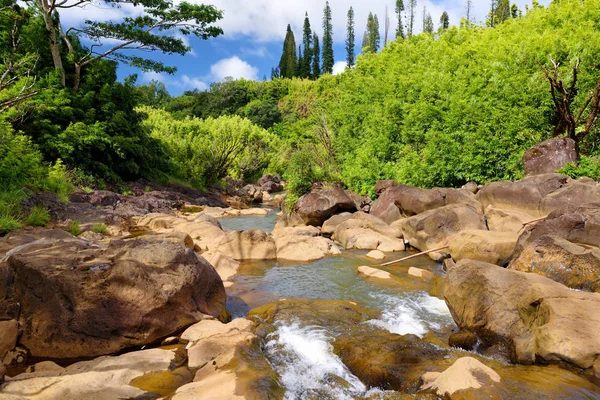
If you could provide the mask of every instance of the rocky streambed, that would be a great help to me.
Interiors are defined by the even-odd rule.
[[[575,181],[557,174],[544,174],[513,182],[499,182],[480,188],[422,190],[383,180],[375,188],[379,198],[373,203],[350,192],[324,185],[300,199],[290,213],[280,214],[269,192],[282,189],[275,177],[265,177],[261,186],[250,186],[197,202],[198,194],[155,196],[164,200],[151,210],[152,193],[138,193],[142,199],[112,199],[109,193],[80,194],[67,208],[83,211],[91,227],[98,218],[108,225],[106,233],[87,231],[76,237],[60,229],[61,216],[57,216],[57,228],[16,232],[0,240],[0,353],[4,382],[0,388],[0,399],[113,399],[134,398],[197,399],[341,399],[466,398],[600,398],[600,321],[596,311],[600,298],[596,292],[600,188],[592,181]],[[381,265],[431,248],[438,251],[397,264]],[[248,205],[267,199],[267,206]]]

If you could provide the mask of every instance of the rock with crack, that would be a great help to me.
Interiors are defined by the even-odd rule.
[[[212,266],[192,251],[180,245],[168,243],[152,243],[141,240],[128,242],[115,240],[106,248],[85,240],[75,239],[54,240],[42,239],[13,250],[0,265],[0,319],[16,318],[23,329],[17,344],[26,348],[33,357],[61,359],[96,356],[114,353],[129,347],[149,344],[199,320],[204,313],[225,319],[229,316],[225,306],[226,295],[221,279]]]
[[[600,317],[597,312],[600,302],[600,294],[573,291],[565,286],[539,275],[509,270],[492,264],[463,259],[448,269],[444,293],[445,300],[459,328],[476,334],[485,346],[502,345],[506,346],[513,362],[528,364],[562,361],[583,369],[592,369],[600,377]]]

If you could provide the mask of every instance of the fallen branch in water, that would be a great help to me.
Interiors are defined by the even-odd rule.
[[[382,264],[378,265],[380,267],[386,266],[398,263],[412,259],[420,256],[439,251],[444,250],[449,248],[449,246],[445,246],[438,248],[432,249],[425,251],[397,260]]]

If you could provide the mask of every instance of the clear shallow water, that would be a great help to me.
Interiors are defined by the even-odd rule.
[[[271,233],[278,219],[277,214],[279,210],[265,207],[264,208],[270,211],[266,216],[256,216],[252,215],[235,217],[230,217],[220,218],[219,221],[224,230],[229,231],[234,231],[254,229],[264,230],[267,233]]]

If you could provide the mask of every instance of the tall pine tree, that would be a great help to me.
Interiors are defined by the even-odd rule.
[[[312,70],[312,77],[313,79],[317,79],[321,74],[320,57],[320,51],[319,38],[316,33],[314,33],[313,40],[313,47]]]
[[[371,27],[370,38],[370,46],[373,50],[374,53],[377,53],[379,51],[381,42],[380,27],[378,18],[376,14],[375,14],[373,18],[373,22]]]
[[[409,10],[408,23],[408,36],[412,36],[414,32],[414,25],[416,16],[417,8],[417,0],[409,0],[409,7],[408,12]]]
[[[332,16],[331,9],[327,0],[324,11],[323,22],[323,46],[322,69],[324,73],[332,73],[333,71],[334,60],[333,41],[333,37]]]
[[[308,16],[307,12],[305,15],[303,30],[303,39],[304,55],[300,61],[300,67],[299,76],[303,78],[307,78],[311,77],[312,57],[313,52],[312,49],[312,33]]]
[[[296,47],[295,38],[290,26],[288,23],[287,31],[283,47],[283,51],[279,65],[279,76],[283,78],[291,78],[297,75],[297,64]]]
[[[346,61],[349,68],[355,66],[355,32],[354,11],[351,6],[347,15],[348,16],[347,29],[346,48],[347,56]]]
[[[374,20],[372,12],[370,12],[367,19],[367,23],[362,43],[362,51],[371,52],[373,51],[370,47],[371,43],[371,36],[372,28],[371,28],[374,22],[373,20]]]
[[[440,21],[440,29],[442,29],[444,30],[449,28],[449,16],[447,12],[445,11],[444,11],[441,16]]]
[[[509,0],[500,0],[497,5],[496,12],[495,11],[496,19],[496,23],[502,23],[511,18],[511,12]]]
[[[397,0],[396,3],[395,11],[397,16],[397,22],[396,39],[401,38],[405,38],[403,22],[402,20],[403,18],[402,14],[405,8],[404,9],[404,4],[403,0]]]
[[[303,67],[304,61],[302,49],[302,45],[299,45],[298,48],[298,55],[296,69],[296,75],[294,76],[300,76],[300,73]]]

